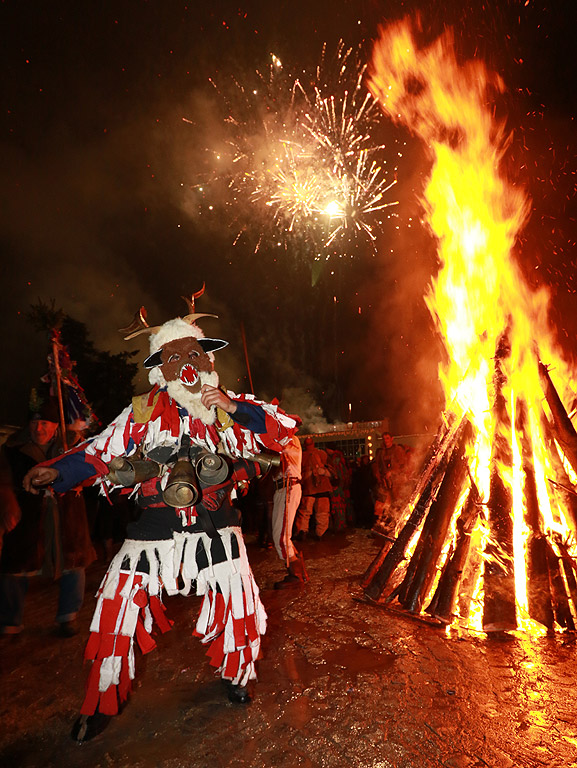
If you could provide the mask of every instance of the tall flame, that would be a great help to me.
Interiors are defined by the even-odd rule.
[[[551,535],[553,531],[567,535],[569,527],[548,482],[551,474],[543,429],[544,394],[539,374],[539,360],[545,361],[562,383],[572,380],[549,325],[549,298],[547,290],[531,291],[512,253],[516,239],[527,219],[530,207],[526,192],[506,177],[503,160],[509,141],[504,122],[496,119],[491,105],[495,96],[504,91],[504,81],[478,60],[458,64],[450,31],[427,47],[418,48],[413,24],[405,20],[382,30],[374,49],[369,87],[391,120],[406,125],[429,149],[433,166],[422,199],[426,220],[438,243],[439,270],[425,299],[445,345],[447,360],[441,364],[439,373],[445,393],[446,410],[459,418],[467,414],[475,429],[476,438],[468,464],[485,504],[490,496],[492,475],[496,470],[512,499],[513,554],[486,549],[483,556],[511,561],[509,568],[515,572],[518,622],[522,627],[526,609],[525,552],[528,535],[523,455],[534,467],[542,534]],[[502,404],[499,417],[495,403],[498,398]],[[479,525],[486,524],[486,515],[481,515]]]

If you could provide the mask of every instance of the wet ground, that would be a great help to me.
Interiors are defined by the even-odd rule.
[[[271,585],[285,573],[274,552],[260,549],[247,537],[249,554],[270,620],[252,705],[230,705],[204,657],[204,648],[190,635],[200,599],[177,597],[167,599],[168,615],[175,620],[174,630],[159,638],[159,647],[146,657],[138,657],[136,686],[126,710],[95,740],[78,746],[68,736],[83,694],[85,674],[81,656],[104,564],[90,568],[88,596],[81,617],[81,635],[66,640],[56,637],[51,624],[56,600],[54,585],[37,583],[27,601],[26,630],[20,637],[0,639],[0,765],[13,768],[129,766],[133,768],[221,767],[282,768],[427,768],[439,765],[454,768],[570,768],[577,765],[577,647],[574,637],[490,639],[467,636],[453,640],[423,622],[364,603],[358,581],[380,547],[366,530],[356,530],[319,542],[302,544],[311,581],[304,589],[275,591]]]

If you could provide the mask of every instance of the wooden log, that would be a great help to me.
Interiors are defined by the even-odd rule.
[[[577,564],[574,559],[570,554],[567,544],[562,540],[561,536],[556,535],[555,540],[560,552],[563,569],[574,611],[577,612],[577,580],[576,576],[577,572]]]
[[[425,516],[425,520],[422,531],[407,565],[402,580],[388,597],[386,602],[390,602],[396,597],[400,604],[404,605],[409,588],[415,576],[425,548],[427,538],[424,534],[425,530],[431,523],[431,514],[436,517],[439,509],[435,502],[438,496],[436,492],[432,498],[431,503]],[[450,464],[448,464],[446,469],[442,476],[438,476],[439,493],[449,468]]]
[[[511,504],[510,495],[501,478],[496,474],[491,479],[491,491],[488,505],[491,538],[485,550],[483,627],[484,631],[504,631],[517,629],[516,615],[514,570],[512,538]]]
[[[550,482],[553,486],[554,495],[561,502],[560,505],[566,513],[566,521],[570,526],[573,532],[574,536],[577,536],[577,490],[571,481],[568,475],[560,455],[557,444],[554,438],[552,426],[543,412],[541,415],[541,424],[547,443],[549,456],[554,474],[554,478],[549,478]]]
[[[414,488],[407,502],[407,507],[412,508],[422,494],[430,479],[437,471],[444,458],[452,452],[458,438],[459,431],[462,427],[462,422],[457,421],[451,413],[443,422],[440,426],[423,462],[421,471]]]
[[[367,569],[360,582],[361,587],[364,589],[369,585],[371,581],[382,565],[393,543],[392,540],[385,542]]]
[[[559,559],[554,551],[550,542],[546,539],[547,549],[547,557],[549,569],[549,575],[553,600],[553,608],[556,621],[558,625],[571,631],[575,631],[575,624],[571,612],[564,582],[561,573],[559,565]]]
[[[396,597],[401,604],[404,605],[407,597],[407,593],[418,569],[425,550],[428,545],[428,541],[427,536],[422,533],[419,539],[407,566],[402,580],[400,583],[387,598],[387,602],[391,602]],[[436,492],[424,524],[423,533],[432,524],[432,520],[439,514],[438,497]],[[439,472],[438,478],[439,494],[441,494],[446,475],[449,470],[450,463],[445,472],[442,476]],[[450,462],[457,446],[453,445],[451,454],[447,454],[449,462]],[[463,435],[468,429],[472,429],[468,423],[463,427]]]
[[[415,576],[425,545],[425,539],[422,532],[418,540],[411,557],[406,567],[404,575],[402,580],[387,598],[387,602],[391,602],[396,597],[400,604],[404,606],[406,599],[408,590]],[[432,504],[427,514],[428,515],[432,507]]]
[[[467,423],[466,417],[458,424],[452,426],[444,440],[438,456],[429,472],[426,480],[423,484],[423,488],[407,520],[396,539],[379,566],[375,571],[365,590],[365,594],[369,599],[378,600],[390,579],[403,559],[408,545],[421,524],[444,474],[454,446],[458,442]]]
[[[531,532],[528,538],[526,564],[528,613],[532,619],[539,622],[550,629],[553,627],[554,619],[550,586],[546,542],[543,532],[543,519],[539,506],[533,456],[533,445],[529,428],[526,402],[519,400],[517,404],[516,429],[520,438],[522,462],[524,475],[525,523]]]
[[[577,473],[577,433],[572,423],[552,381],[546,367],[543,363],[539,363],[539,373],[545,396],[553,417],[553,427],[554,435],[558,442],[564,454],[575,472]]]
[[[542,531],[542,518],[539,507],[533,457],[533,445],[529,428],[526,403],[522,400],[518,400],[515,427],[520,439],[522,463],[525,478],[524,485],[525,512],[524,518],[527,525],[536,535]]]
[[[441,574],[438,580],[433,597],[426,608],[424,609],[424,613],[428,613],[433,618],[440,598],[443,593],[442,587],[450,564],[453,559],[455,551],[455,542],[452,541],[441,570]],[[442,620],[442,623],[447,624],[451,622]]]
[[[500,474],[500,466],[512,469],[511,436],[511,425],[503,390],[504,381],[503,362],[511,354],[506,332],[500,340],[495,359],[493,416],[495,421],[495,428],[492,448],[490,482],[490,491],[488,503],[488,519],[490,538],[485,551],[483,627],[484,631],[503,631],[515,629],[517,625],[516,617],[513,542],[512,495]]]
[[[550,629],[553,628],[554,621],[553,598],[551,591],[548,560],[548,542],[545,536],[541,534],[531,534],[527,543],[527,555],[526,562],[528,577],[527,591],[528,611],[530,617]]]
[[[447,448],[447,444],[450,437],[451,432],[444,423],[438,429],[435,437],[427,453],[427,455],[423,463],[423,468],[415,485],[415,488],[407,502],[406,509],[412,509],[417,503],[426,487],[426,482],[431,476],[439,464]],[[362,588],[365,589],[370,583],[382,565],[387,554],[391,547],[392,542],[388,540],[377,554],[367,569],[360,582]]]
[[[411,514],[373,576],[370,582],[365,589],[365,593],[368,598],[375,600],[379,599],[391,577],[399,565],[404,559],[407,546],[418,529],[430,505],[441,478],[439,475],[444,474],[445,468],[441,462],[438,475],[431,476]]]
[[[416,562],[413,576],[404,593],[399,594],[399,601],[407,611],[416,613],[420,612],[437,573],[437,565],[446,541],[450,523],[456,511],[457,502],[464,489],[468,465],[465,450],[473,434],[472,425],[468,422],[457,445],[452,454],[437,496],[430,508],[420,536],[418,553],[416,548],[414,558]]]
[[[425,611],[443,623],[449,624],[453,620],[458,591],[461,580],[470,550],[472,532],[478,519],[480,498],[477,487],[473,483],[456,525],[457,532],[455,545],[452,555],[448,557],[432,601]]]
[[[465,625],[476,625],[475,620],[470,616],[481,612],[481,606],[475,602],[475,597],[478,583],[481,576],[483,566],[482,553],[482,545],[484,533],[481,527],[477,526],[472,529],[469,551],[460,581],[456,607],[460,621]]]

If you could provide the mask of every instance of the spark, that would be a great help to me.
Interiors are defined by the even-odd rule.
[[[382,135],[384,123],[377,100],[370,94],[364,83],[365,68],[358,49],[346,48],[341,40],[333,60],[329,62],[324,45],[320,63],[312,74],[302,73],[297,77],[287,74],[279,58],[274,53],[266,76],[256,71],[257,87],[235,80],[233,91],[222,91],[213,83],[227,104],[225,141],[209,151],[213,159],[210,182],[226,187],[225,205],[233,219],[230,225],[237,228],[235,243],[243,236],[256,236],[255,252],[265,243],[287,247],[305,242],[309,253],[330,257],[329,251],[351,255],[365,242],[375,249],[376,233],[382,228],[381,212],[398,203],[387,195],[396,183],[397,167],[388,164],[387,146],[372,137]],[[195,189],[208,186],[204,179]]]

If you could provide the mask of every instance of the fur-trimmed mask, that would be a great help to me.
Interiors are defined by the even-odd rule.
[[[227,345],[227,341],[203,337],[201,329],[178,318],[164,324],[151,339],[151,353],[144,363],[145,368],[149,369],[149,382],[166,387],[168,392],[175,400],[186,408],[192,416],[199,418],[206,423],[214,423],[214,409],[207,410],[200,401],[201,386],[205,383],[218,388],[219,376],[214,370],[214,357],[212,352]]]

